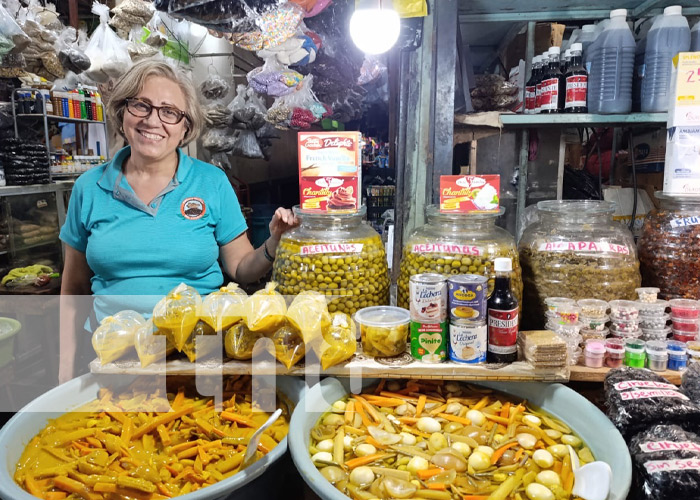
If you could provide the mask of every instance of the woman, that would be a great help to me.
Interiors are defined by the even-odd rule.
[[[205,120],[196,98],[196,90],[188,77],[163,62],[145,61],[137,64],[117,82],[107,108],[107,118],[128,144],[107,163],[85,173],[76,181],[60,236],[65,245],[65,260],[61,293],[61,336],[59,383],[72,379],[76,360],[76,347],[90,343],[76,340],[79,296],[94,295],[97,320],[116,311],[108,296],[147,295],[152,297],[135,297],[130,308],[128,299],[117,299],[123,309],[145,310],[181,282],[193,286],[203,295],[218,289],[224,280],[218,261],[219,256],[227,273],[240,283],[253,282],[270,270],[281,235],[297,223],[291,211],[278,208],[269,225],[271,236],[260,248],[254,249],[246,235],[247,227],[235,194],[225,174],[216,167],[187,156],[179,148],[196,139]],[[98,325],[89,324],[91,331]]]

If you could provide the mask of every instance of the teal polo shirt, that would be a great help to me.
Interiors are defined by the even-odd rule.
[[[120,150],[110,162],[83,173],[76,181],[70,199],[65,223],[60,232],[60,240],[86,255],[87,262],[94,275],[91,279],[91,289],[96,298],[97,319],[124,309],[133,309],[148,315],[157,301],[180,283],[192,286],[202,295],[213,292],[223,284],[223,274],[218,262],[219,249],[248,230],[237,198],[225,173],[216,167],[186,155],[178,148],[179,163],[176,174],[168,186],[147,205],[138,198],[123,175],[122,166],[130,154],[130,146]]]

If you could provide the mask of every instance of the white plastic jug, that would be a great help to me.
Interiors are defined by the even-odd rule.
[[[636,44],[632,33],[626,21],[627,9],[618,9],[612,11],[610,15],[610,23],[589,48],[590,52],[591,72],[589,79],[588,107],[590,113],[611,114],[621,114],[630,113],[632,106],[632,82]]]
[[[680,52],[687,52],[690,48],[690,30],[687,20],[681,13],[681,6],[669,6],[664,9],[664,15],[656,19],[647,36],[646,52],[644,60],[645,72],[642,83],[641,104],[641,112],[664,112],[668,110],[672,68],[672,59]]]
[[[700,51],[700,21],[694,25],[691,31],[691,43],[690,52],[696,52]]]
[[[588,51],[590,46],[594,41],[598,34],[596,31],[596,26],[593,24],[589,24],[582,26],[580,35],[579,36],[577,42],[582,44],[582,55],[585,67],[590,73],[590,64],[586,64]]]

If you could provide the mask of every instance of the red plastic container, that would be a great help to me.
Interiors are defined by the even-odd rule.
[[[700,318],[700,304],[698,301],[689,299],[672,299],[669,303],[671,308],[672,316],[679,318],[696,319]]]

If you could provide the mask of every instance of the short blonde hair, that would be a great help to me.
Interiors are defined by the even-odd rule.
[[[127,99],[136,97],[149,77],[156,76],[165,77],[178,84],[184,95],[186,103],[185,116],[187,129],[181,145],[183,146],[197,139],[204,127],[204,114],[198,102],[196,90],[192,81],[184,72],[163,61],[145,60],[137,63],[118,80],[109,98],[107,105],[107,117],[111,126],[126,140],[122,127]]]

